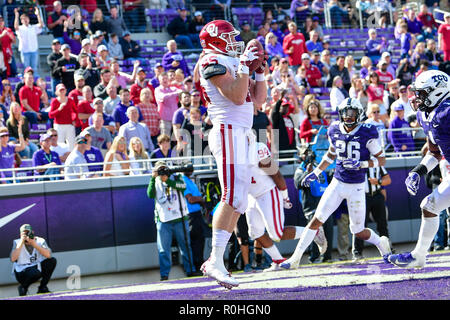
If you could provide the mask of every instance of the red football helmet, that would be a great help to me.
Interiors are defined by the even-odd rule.
[[[235,37],[241,33],[234,28],[232,24],[227,21],[223,20],[216,20],[208,23],[203,27],[199,35],[201,45],[206,52],[210,51],[228,55],[232,56],[236,56],[243,53],[245,48],[245,45],[243,41],[236,41]]]

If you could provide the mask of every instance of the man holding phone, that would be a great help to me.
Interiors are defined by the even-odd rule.
[[[31,284],[41,279],[37,293],[50,293],[47,285],[56,266],[56,259],[51,256],[51,250],[43,238],[35,236],[32,228],[30,224],[25,224],[20,227],[20,238],[15,240],[14,241],[10,257],[12,262],[14,263],[13,269],[16,278],[19,283],[18,291],[20,296],[24,296],[27,294],[28,288]]]

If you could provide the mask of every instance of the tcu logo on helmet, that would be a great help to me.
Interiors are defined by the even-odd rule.
[[[216,25],[212,24],[211,24],[206,28],[206,32],[208,32],[211,37],[216,37],[218,34],[218,27]]]
[[[440,74],[432,76],[432,78],[436,85],[436,87],[446,87],[447,85],[448,80],[447,76]]]

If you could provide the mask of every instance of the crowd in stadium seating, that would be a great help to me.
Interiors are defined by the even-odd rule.
[[[146,31],[135,25],[138,15],[144,15],[143,5],[132,5],[133,1],[124,1],[121,8],[113,1],[107,1],[107,11],[97,7],[95,2],[83,1],[80,6],[92,16],[88,21],[82,13],[71,17],[61,2],[57,1],[46,7],[47,15],[46,27],[53,36],[51,53],[46,57],[51,76],[50,86],[40,75],[38,37],[45,25],[38,10],[31,10],[15,1],[8,1],[4,10],[8,15],[8,27],[0,17],[0,39],[3,54],[0,54],[0,74],[2,81],[0,125],[8,128],[10,140],[18,140],[17,127],[19,119],[23,119],[26,148],[20,152],[21,159],[33,159],[33,164],[38,164],[35,155],[40,146],[51,140],[62,164],[66,153],[85,143],[95,150],[99,148],[101,156],[89,157],[94,160],[104,161],[103,156],[108,155],[115,168],[126,168],[120,161],[129,159],[129,154],[141,159],[152,158],[166,135],[172,140],[170,148],[177,152],[187,149],[187,141],[182,132],[195,133],[202,139],[208,126],[207,109],[199,82],[198,72],[188,63],[179,48],[199,50],[198,33],[207,20],[221,16],[215,11],[189,12],[182,1],[167,3],[178,10],[178,15],[167,24],[167,31],[173,39],[167,42],[167,52],[151,70],[141,67],[149,63],[143,58],[140,44],[134,40],[129,30]],[[288,14],[275,8],[266,10],[261,25],[253,29],[249,21],[236,25],[244,42],[257,38],[265,48],[269,56],[269,68],[265,75],[269,91],[267,102],[261,106],[255,106],[255,127],[267,131],[266,137],[279,151],[294,149],[299,142],[311,142],[317,133],[311,126],[319,121],[326,127],[336,116],[336,108],[345,97],[358,98],[367,111],[368,121],[376,122],[379,129],[415,128],[415,117],[408,99],[412,94],[408,87],[417,75],[425,70],[438,68],[448,72],[450,53],[450,15],[445,15],[445,24],[439,25],[430,13],[436,6],[428,7],[424,4],[417,13],[410,6],[396,11],[395,36],[400,42],[401,55],[399,63],[394,63],[387,40],[377,32],[389,25],[385,5],[380,20],[381,29],[368,29],[365,56],[357,62],[352,55],[339,53],[331,46],[330,33],[320,25],[324,18],[323,1],[306,1],[293,0]],[[420,131],[393,130],[385,138],[395,152],[417,150],[417,140],[422,138]],[[331,1],[336,28],[353,18],[352,9],[347,2]],[[10,79],[19,72],[11,46],[16,40],[23,65],[22,80],[12,91]],[[30,129],[36,124],[45,124],[54,131],[37,139],[30,139]],[[357,1],[366,18],[384,2]],[[271,142],[271,129],[279,130],[278,138]],[[125,65],[132,65],[132,71],[125,72],[120,69]],[[89,143],[76,137],[90,136]],[[8,165],[12,165],[13,155],[8,155]],[[219,7],[227,6],[226,2],[218,3]],[[142,145],[138,152],[133,145]],[[318,107],[310,109],[311,102]],[[204,142],[198,152],[203,152]],[[194,152],[193,143],[189,149]]]

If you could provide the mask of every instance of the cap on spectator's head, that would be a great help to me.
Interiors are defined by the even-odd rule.
[[[141,67],[140,66],[137,70],[137,73],[143,72],[146,73],[145,69]]]
[[[86,38],[84,39],[83,39],[81,43],[82,44],[82,48],[83,47],[88,44],[90,44],[90,39]]]
[[[388,52],[386,51],[382,53],[381,58],[383,59],[387,57],[390,57],[392,55]]]
[[[103,36],[103,32],[101,30],[97,30],[94,35],[95,38]]]
[[[67,49],[70,49],[70,46],[68,44],[64,44],[61,46],[61,50],[63,50],[63,51]]]
[[[60,40],[58,39],[53,39],[52,44],[53,45],[58,43],[59,44],[60,44]]]
[[[41,135],[39,141],[42,142],[47,140],[51,138],[53,136],[49,135],[51,134],[45,133]]]
[[[182,7],[179,8],[180,11],[186,11],[187,9],[186,8],[182,6]]]
[[[107,51],[108,51],[108,48],[104,45],[100,45],[97,50],[98,52]]]
[[[65,85],[61,83],[57,85],[55,89],[55,92],[57,92],[61,90],[62,89],[66,89]]]
[[[301,55],[301,59],[303,59],[301,60],[308,59],[309,61],[310,57],[308,53],[304,53]]]
[[[312,55],[316,56],[320,56],[320,52],[317,50],[313,50],[312,53]]]
[[[0,132],[0,137],[5,136],[9,136],[9,131],[7,130],[3,132]]]
[[[153,169],[153,170],[157,171],[161,168],[163,167],[167,167],[167,164],[163,161],[157,161]]]
[[[3,16],[0,14],[0,20],[4,20]]]
[[[123,36],[124,37],[131,35],[132,34],[128,31],[124,31]]]
[[[83,75],[79,73],[75,73],[74,76],[74,81],[76,82],[82,79],[85,80]]]
[[[444,18],[450,17],[450,12],[446,12],[444,16]]]
[[[154,66],[155,69],[161,67],[162,67],[164,66],[160,63],[156,63],[155,68]]]
[[[93,101],[93,105],[95,105],[99,102],[102,102],[103,104],[103,99],[99,97],[95,98]]]
[[[87,139],[84,135],[83,137],[80,133],[80,135],[76,137],[76,144],[87,144]]]
[[[29,72],[33,73],[34,75],[34,71],[31,67],[27,67],[26,69],[25,67],[24,74],[25,74]]]
[[[288,62],[289,61],[285,58],[281,58],[283,59],[280,59],[280,63]]]
[[[84,130],[80,133],[80,137],[86,137],[87,135],[91,136],[90,132],[86,129]]]
[[[404,109],[403,105],[399,104],[396,104],[393,109],[395,110],[393,111],[400,111],[404,110]]]
[[[202,16],[202,12],[200,11],[196,11],[194,14],[194,16]]]
[[[23,224],[20,228],[20,233],[21,233],[25,231],[31,232],[33,231],[31,225],[29,224]]]
[[[278,24],[278,21],[275,19],[273,19],[270,24],[272,25],[273,24]]]
[[[331,41],[327,38],[324,38],[322,42],[322,44],[329,44],[330,42]]]
[[[315,21],[319,21],[319,17],[315,16],[312,18],[313,23]]]
[[[242,26],[250,25],[250,24],[246,19],[244,22],[243,20]]]
[[[400,93],[402,91],[406,92],[407,88],[407,86],[403,85],[402,84],[399,88]]]

